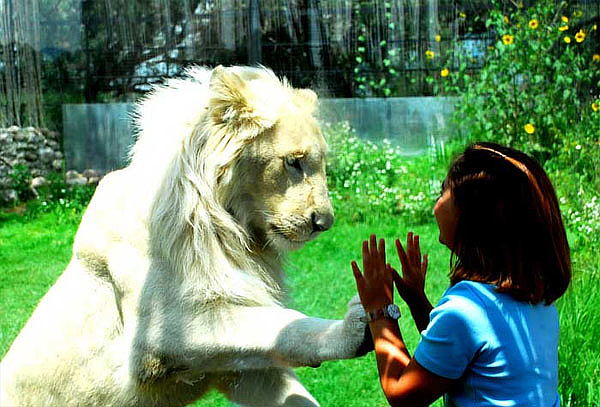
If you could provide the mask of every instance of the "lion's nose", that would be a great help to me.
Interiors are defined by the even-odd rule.
[[[311,216],[313,232],[321,232],[330,229],[333,223],[333,216],[330,214],[318,214],[317,212],[313,212]]]

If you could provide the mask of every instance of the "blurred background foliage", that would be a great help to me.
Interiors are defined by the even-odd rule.
[[[294,86],[316,88],[323,97],[381,97],[430,96],[439,94],[438,87],[431,79],[445,67],[454,73],[459,63],[463,72],[478,72],[505,26],[489,23],[500,15],[508,15],[517,10],[528,10],[540,4],[564,8],[569,16],[575,11],[582,13],[571,25],[571,30],[590,27],[598,22],[600,4],[595,0],[575,0],[567,6],[556,0],[535,1],[494,0],[136,0],[4,0],[0,5],[0,126],[31,125],[61,130],[61,103],[101,103],[133,100],[165,77],[179,76],[189,64],[209,65],[262,64],[287,77]],[[588,48],[598,47],[598,33],[589,31],[587,35]],[[556,43],[549,55],[558,55],[561,43]]]

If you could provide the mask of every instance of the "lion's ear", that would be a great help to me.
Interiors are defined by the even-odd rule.
[[[295,100],[299,101],[301,106],[306,109],[311,113],[316,110],[318,97],[316,93],[309,89],[296,89],[294,91],[297,99]]]
[[[227,69],[222,66],[218,66],[213,70],[209,85],[212,96],[209,102],[209,108],[212,120],[215,124],[229,126],[239,134],[243,133],[249,137],[253,137],[274,125],[277,119],[277,114],[273,104],[265,103],[263,95],[257,95],[252,86],[235,72]]]

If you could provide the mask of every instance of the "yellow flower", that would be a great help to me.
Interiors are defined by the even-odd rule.
[[[564,42],[568,44],[571,43],[571,38],[569,36],[565,36],[564,38]]]
[[[568,25],[565,25],[561,26],[557,29],[562,32],[565,31],[569,29],[569,26]]]
[[[450,73],[448,69],[446,68],[445,68],[441,70],[440,75],[443,77],[447,77],[449,74]]]
[[[508,16],[504,16],[503,19],[503,20],[505,24],[509,24],[510,22],[509,18]]]
[[[583,42],[585,39],[586,35],[584,31],[582,30],[580,30],[575,36],[576,41],[579,43]]]
[[[591,105],[593,111],[596,112],[600,110],[600,106],[597,102],[593,102]]]
[[[561,19],[564,23],[568,23],[569,22],[569,18],[565,16],[562,16]]]
[[[600,62],[600,54],[594,54],[592,58],[593,61],[596,62]]]
[[[430,50],[426,50],[425,53],[426,58],[429,59],[433,59],[435,55],[435,53],[434,52]]]
[[[596,30],[597,28],[597,24],[595,24],[592,26],[592,30]]]
[[[529,23],[529,27],[532,29],[537,29],[539,24],[538,20],[536,19],[532,19]]]
[[[465,13],[461,11],[460,13],[459,11],[459,17],[464,19],[465,17],[466,19],[466,13]]]
[[[502,42],[506,45],[510,45],[514,43],[514,38],[513,36],[509,34],[506,34],[502,36]]]
[[[535,128],[533,124],[529,123],[527,123],[524,127],[525,132],[528,134],[533,134],[535,132]]]
[[[436,34],[434,38],[436,42],[440,42],[441,40],[441,35],[438,34],[437,36]]]

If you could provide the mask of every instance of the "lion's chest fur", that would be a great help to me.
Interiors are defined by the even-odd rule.
[[[168,335],[181,335],[186,325],[204,312],[202,278],[194,279],[173,275],[173,271],[162,268],[166,263],[149,255],[148,233],[137,205],[127,205],[127,190],[117,190],[130,182],[126,170],[108,176],[99,188],[80,225],[74,245],[74,256],[69,266],[44,298],[14,344],[14,353],[20,355],[20,360],[4,359],[2,368],[20,370],[14,377],[24,394],[28,394],[30,404],[62,403],[66,405],[82,403],[84,394],[96,394],[89,404],[106,406],[141,405],[148,406],[160,400],[157,405],[183,405],[197,398],[210,388],[230,380],[231,373],[203,374],[189,372],[181,355],[175,354],[157,358],[149,349],[138,349],[140,343],[172,341],[175,347],[180,339]],[[192,330],[210,336],[214,324],[208,314],[205,325]],[[180,333],[165,331],[166,323],[179,325]],[[133,366],[136,357],[142,360],[138,366]],[[55,389],[47,393],[38,389]],[[135,192],[129,198],[134,202]],[[52,347],[53,353],[44,352]],[[63,388],[65,381],[71,384]],[[43,339],[38,333],[44,331]],[[23,364],[30,366],[23,370]]]

